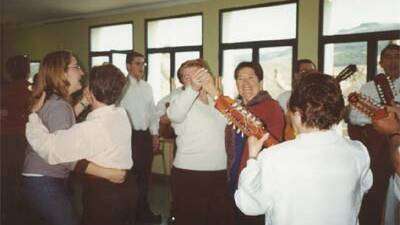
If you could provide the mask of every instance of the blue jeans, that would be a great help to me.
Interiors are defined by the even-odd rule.
[[[78,220],[77,215],[72,206],[72,196],[67,186],[66,179],[42,176],[44,177],[29,177],[23,176],[22,187],[22,192],[26,201],[30,208],[42,218],[49,225],[78,225]]]

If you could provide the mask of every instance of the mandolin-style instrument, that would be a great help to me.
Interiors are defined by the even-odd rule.
[[[233,128],[237,130],[238,133],[242,131],[242,135],[250,136],[254,136],[259,139],[266,133],[268,132],[263,125],[263,123],[246,109],[235,101],[235,100],[227,96],[220,95],[215,102],[215,107],[218,111],[222,113],[224,117],[228,119],[229,123],[233,125]],[[264,143],[265,148],[279,143],[279,141],[270,134],[268,138]]]
[[[379,103],[376,102],[371,98],[355,92],[353,92],[349,94],[348,99],[349,104],[355,108],[362,113],[369,117],[373,120],[378,120],[384,118],[388,116],[388,114],[384,106],[383,106]]]

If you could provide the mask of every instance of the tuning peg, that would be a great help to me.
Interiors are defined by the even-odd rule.
[[[236,126],[234,124],[233,127],[234,131],[236,128]]]
[[[240,133],[240,129],[237,129],[236,132],[238,135]]]
[[[227,124],[230,125],[232,124],[232,121],[229,120]]]
[[[242,139],[244,137],[244,133],[242,131],[241,135]]]

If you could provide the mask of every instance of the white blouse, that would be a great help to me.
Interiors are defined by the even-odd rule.
[[[352,141],[344,138],[333,130],[299,134],[296,139],[273,146],[261,152],[257,160],[249,159],[246,167],[242,172],[239,178],[238,189],[235,193],[235,202],[239,209],[247,215],[255,215],[266,214],[266,224],[283,225],[357,225],[359,211],[364,193],[372,187],[372,174],[370,168],[370,161],[368,153],[364,145],[357,141]]]
[[[52,165],[67,162],[73,162],[82,159],[86,159],[103,167],[119,169],[130,169],[133,164],[131,153],[131,126],[126,112],[122,107],[108,106],[104,106],[95,110],[88,114],[86,121],[74,125],[70,128],[65,130],[59,130],[53,133],[49,132],[36,113],[30,114],[29,121],[26,126],[26,136],[28,141],[34,150],[44,159]]]
[[[213,100],[209,97],[209,104],[205,104],[197,99],[199,93],[189,87],[173,96],[172,97],[169,108],[167,110],[168,117],[171,121],[177,137],[176,141],[177,145],[177,150],[174,162],[175,167],[183,169],[205,171],[214,171],[226,169],[227,163],[227,157],[225,147],[225,131],[226,121],[224,117],[215,109]]]

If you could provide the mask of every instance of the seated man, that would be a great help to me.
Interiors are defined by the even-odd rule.
[[[113,105],[121,95],[126,79],[118,68],[110,64],[92,68],[89,78],[89,101],[93,110],[87,117],[86,121],[73,125],[71,128],[50,133],[36,113],[42,107],[45,96],[44,92],[40,99],[32,108],[32,112],[29,116],[29,121],[26,126],[26,138],[36,152],[44,159],[51,164],[70,162],[85,159],[102,167],[116,169],[129,170],[133,164],[131,153],[131,126],[126,111],[122,108]],[[129,175],[124,183],[116,184],[104,179],[88,175],[84,179],[87,188],[84,192],[83,201],[84,212],[82,224],[95,225],[107,224],[122,225],[132,220],[131,216],[136,209],[136,187],[135,179]]]
[[[246,167],[240,175],[238,187],[235,193],[235,202],[239,209],[247,215],[266,214],[266,224],[283,225],[281,224],[302,225],[352,225],[357,224],[358,214],[364,193],[372,186],[372,174],[370,170],[368,153],[364,145],[357,141],[348,140],[337,133],[332,127],[341,120],[344,102],[340,88],[336,81],[330,75],[318,74],[318,76],[307,76],[302,79],[291,95],[288,106],[292,123],[298,134],[296,139],[273,146],[259,153],[263,142],[267,139],[268,134],[259,140],[254,137],[249,138],[249,159]]]

